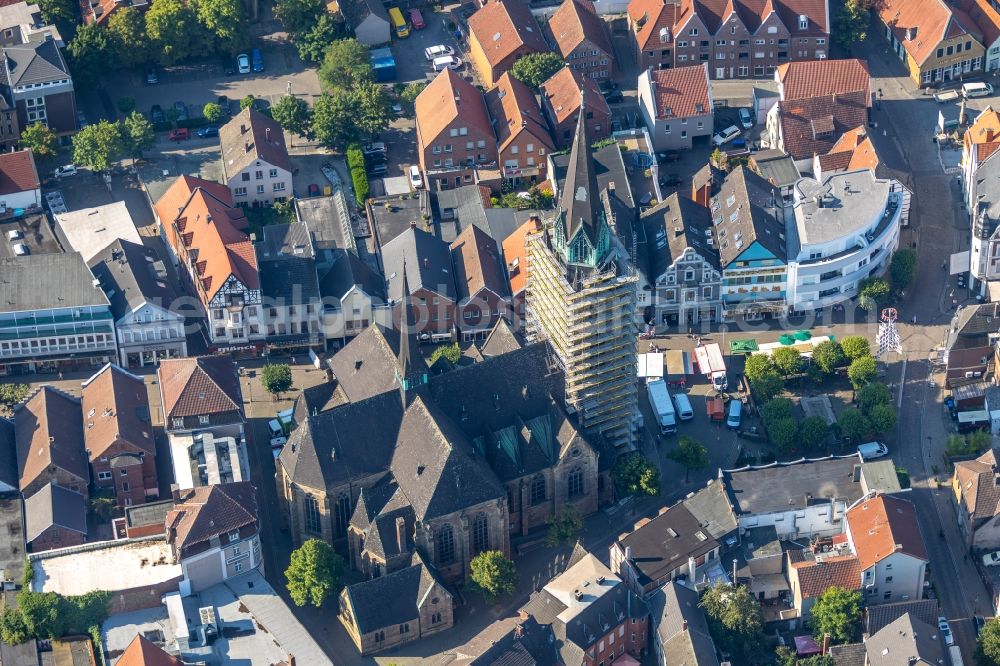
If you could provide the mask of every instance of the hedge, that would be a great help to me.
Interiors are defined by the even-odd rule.
[[[356,199],[359,205],[364,205],[368,198],[369,190],[368,180],[364,157],[360,144],[354,143],[348,146],[346,153],[346,157],[352,180]]]
[[[212,124],[205,117],[196,117],[185,120],[181,120],[177,121],[177,126],[180,128],[190,128],[188,129],[203,127]]]

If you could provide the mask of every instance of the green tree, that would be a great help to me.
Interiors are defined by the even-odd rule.
[[[566,65],[562,57],[554,52],[526,54],[517,59],[511,70],[511,75],[528,86],[533,90],[538,90],[541,84],[545,82]]]
[[[317,63],[322,62],[325,52],[334,41],[344,36],[340,26],[329,13],[324,11],[306,31],[297,34],[294,38],[294,43],[300,58],[307,62]]]
[[[830,374],[845,363],[846,357],[840,344],[836,341],[828,340],[817,345],[813,351],[812,359],[816,366],[825,374]]]
[[[72,139],[73,149],[73,159],[76,164],[86,166],[96,172],[104,172],[109,170],[113,162],[121,156],[126,148],[121,125],[103,120],[95,124],[90,125],[80,130]]]
[[[32,637],[30,631],[23,614],[19,609],[12,606],[4,609],[0,616],[0,641],[10,646],[19,645],[27,641]]]
[[[772,370],[750,381],[751,388],[759,401],[766,402],[778,395],[784,390],[784,382],[777,372]]]
[[[59,638],[66,635],[67,619],[60,596],[55,593],[39,593],[30,591],[21,593],[18,597],[18,607],[22,614],[30,635],[39,638]]]
[[[294,35],[304,32],[316,23],[319,17],[326,13],[325,1],[321,0],[278,0],[274,6],[274,14],[287,30]]]
[[[850,438],[853,442],[857,442],[868,435],[870,431],[870,424],[864,414],[859,410],[855,408],[847,408],[841,412],[838,418],[837,424],[842,435]]]
[[[290,565],[285,571],[288,592],[294,603],[299,607],[310,603],[316,607],[320,607],[330,595],[338,590],[346,567],[343,558],[333,550],[331,545],[318,539],[309,539],[291,553]]]
[[[967,440],[962,434],[952,433],[946,437],[946,455],[953,457],[969,455],[976,453],[969,445]]]
[[[792,347],[781,347],[773,350],[772,357],[775,367],[782,376],[787,377],[797,374],[802,371],[803,363],[803,359],[800,351]]]
[[[881,278],[875,277],[868,277],[859,284],[858,296],[858,305],[863,309],[870,311],[877,309],[880,305],[886,301],[889,293],[889,285],[887,281]]]
[[[546,545],[552,547],[575,540],[583,526],[583,521],[573,506],[566,506],[558,512],[546,518],[546,523],[549,527],[546,539]]]
[[[12,384],[8,383],[6,384],[0,384],[0,404],[8,406],[12,406],[26,399],[31,392],[31,388],[28,384],[18,383]]]
[[[443,344],[434,349],[430,357],[429,362],[433,365],[439,358],[443,357],[453,365],[455,365],[461,360],[461,350],[457,342],[450,344]]]
[[[427,83],[423,81],[417,81],[407,84],[407,85],[400,94],[400,99],[412,108],[417,98],[426,87]]]
[[[352,38],[335,41],[328,47],[318,73],[321,82],[329,88],[339,88],[348,89],[353,85],[368,81],[373,81],[373,69],[371,64],[369,48]]]
[[[766,354],[760,353],[752,354],[746,358],[745,363],[744,374],[748,381],[752,381],[767,373],[772,373],[776,371],[775,363],[771,357]]]
[[[262,370],[261,375],[261,379],[264,389],[269,393],[276,397],[290,389],[293,381],[291,369],[288,364],[267,364]]]
[[[776,666],[797,666],[798,660],[795,650],[786,645],[779,645],[775,650]]]
[[[142,114],[134,110],[123,121],[123,130],[124,140],[128,153],[134,158],[142,156],[143,152],[152,148],[155,141],[155,134],[153,124]]]
[[[126,96],[118,99],[116,105],[119,112],[123,115],[127,115],[136,110],[136,103],[134,97]]]
[[[979,636],[975,656],[975,662],[977,666],[1000,666],[1000,618],[993,618],[986,622]]]
[[[116,500],[112,497],[106,496],[95,496],[90,498],[89,510],[91,514],[98,522],[105,523],[109,522],[113,515],[116,504]]]
[[[72,39],[79,24],[79,5],[72,0],[39,0],[37,4],[41,14],[46,23],[54,25],[58,28],[62,37],[68,42]]]
[[[272,116],[285,130],[306,138],[312,138],[312,117],[311,112],[305,100],[287,94],[271,107]]]
[[[358,135],[358,129],[355,123],[356,113],[353,96],[347,91],[342,89],[335,89],[321,96],[314,102],[312,118],[312,132],[314,137],[327,148],[335,149],[342,148],[356,139]]]
[[[867,415],[872,431],[876,434],[884,434],[893,430],[896,426],[898,418],[895,408],[890,404],[879,404],[872,408]]]
[[[893,287],[898,290],[906,289],[912,282],[915,276],[917,261],[917,256],[916,251],[910,248],[902,248],[895,252],[890,263],[889,271],[890,281]]]
[[[223,109],[218,103],[210,102],[204,105],[202,112],[205,119],[210,123],[219,123],[225,116]]]
[[[901,488],[905,490],[911,487],[911,482],[909,473],[907,469],[903,467],[896,467],[895,472],[896,470],[897,479],[899,483]]]
[[[478,554],[470,562],[470,577],[472,581],[483,593],[487,600],[494,600],[501,595],[515,592],[518,576],[514,563],[497,550],[489,550]]]
[[[769,422],[784,419],[789,419],[793,417],[793,412],[794,404],[787,398],[774,398],[763,405],[761,409],[761,415],[766,425]]]
[[[968,446],[973,452],[977,454],[982,452],[991,446],[991,436],[989,430],[976,430],[966,435],[966,441]]]
[[[849,643],[860,633],[861,610],[862,600],[860,592],[845,589],[837,586],[833,586],[824,591],[816,601],[812,610],[812,623],[816,639],[821,641],[823,636],[828,634],[834,643]]]
[[[844,3],[836,7],[834,14],[834,24],[833,39],[838,45],[849,53],[855,45],[862,43],[866,40],[870,18],[867,10],[862,7],[856,0],[848,0]]]
[[[877,363],[874,357],[870,356],[864,356],[854,359],[851,363],[848,369],[848,377],[853,387],[858,389],[875,381],[877,377]]]
[[[685,469],[685,482],[689,481],[689,474],[691,470],[697,470],[702,469],[708,465],[708,450],[702,443],[686,435],[679,436],[678,447],[670,451],[667,455],[668,458],[682,465]]]
[[[866,337],[858,335],[859,336],[846,336],[839,342],[846,358],[852,360],[862,357],[871,355],[870,346]]]
[[[58,140],[54,132],[45,124],[40,122],[36,122],[29,125],[22,130],[19,141],[22,148],[26,148],[30,149],[36,158],[44,159],[54,157],[57,153]]]
[[[117,63],[123,67],[132,67],[149,62],[154,56],[149,36],[146,31],[145,18],[134,7],[125,6],[115,10],[107,20],[106,31]]]
[[[240,99],[240,107],[241,111],[246,110],[247,108],[256,107],[257,99],[253,94],[249,94]]]
[[[371,81],[358,83],[351,92],[355,100],[356,110],[356,122],[359,128],[369,136],[377,134],[388,128],[391,118],[390,101],[383,86]]]
[[[719,584],[706,591],[699,604],[704,611],[709,625],[709,632],[720,650],[742,657],[739,661],[746,661],[752,663],[761,663],[763,655],[763,646],[766,642],[763,635],[763,619],[759,603],[750,593],[749,588],[743,585],[732,586]]]
[[[797,443],[798,427],[794,419],[790,418],[781,418],[766,425],[768,435],[771,441],[781,449],[786,451],[794,448]]]
[[[813,655],[798,661],[798,666],[836,666],[833,658],[829,654],[825,655]]]
[[[891,397],[888,389],[885,385],[878,382],[872,382],[862,387],[856,394],[856,399],[859,407],[863,413],[869,414],[873,408],[879,405],[888,404],[891,402]]]
[[[79,85],[88,86],[96,82],[101,74],[107,69],[109,61],[113,61],[111,44],[107,34],[103,27],[95,23],[81,26],[77,31],[76,35],[68,45],[67,50],[74,79]]]
[[[161,65],[168,66],[175,64],[200,51],[204,41],[204,32],[192,7],[181,0],[154,0],[145,15],[146,32]]]
[[[634,496],[647,495],[657,495],[659,491],[659,471],[639,453],[619,457],[612,470],[612,478],[620,495],[630,495]]]
[[[798,433],[798,439],[804,448],[811,450],[815,450],[819,448],[826,442],[829,432],[829,428],[825,420],[817,416],[811,416],[804,419],[799,426]]]
[[[191,0],[191,6],[200,25],[213,37],[216,50],[227,55],[233,56],[249,45],[248,25],[243,2],[239,0]]]

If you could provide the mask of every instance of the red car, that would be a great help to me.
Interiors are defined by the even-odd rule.
[[[424,29],[426,26],[421,13],[418,9],[414,8],[409,10],[410,21],[413,29],[418,30]]]
[[[179,141],[186,140],[190,138],[190,133],[188,128],[177,128],[169,131],[168,136],[168,140],[173,141]]]

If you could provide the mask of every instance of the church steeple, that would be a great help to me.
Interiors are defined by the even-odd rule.
[[[409,288],[405,259],[402,270],[402,299],[399,326],[399,351],[397,359],[397,375],[404,405],[408,405],[416,388],[427,381],[427,368],[419,357],[418,344],[416,333],[416,317],[413,309],[412,300]],[[412,354],[417,354],[420,365],[416,367]]]
[[[609,244],[609,235],[596,174],[596,169],[588,137],[585,105],[581,96],[581,104],[577,126],[572,144],[566,176],[560,196],[558,210],[561,219],[556,223],[560,225],[557,243],[566,263],[588,266],[594,266],[602,260]]]

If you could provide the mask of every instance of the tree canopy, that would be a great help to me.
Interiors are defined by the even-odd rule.
[[[690,470],[704,469],[708,464],[708,450],[702,443],[686,435],[680,435],[677,448],[671,450],[666,457],[684,466],[686,475],[684,480],[688,482]]]
[[[745,360],[744,374],[750,382],[767,373],[776,371],[775,363],[769,355],[761,353],[757,353],[749,355]]]
[[[515,592],[518,576],[514,563],[497,550],[490,550],[477,554],[470,562],[471,580],[483,593],[488,600],[494,600],[500,595]]]
[[[125,6],[117,9],[107,20],[105,29],[111,44],[117,64],[124,67],[131,67],[146,63],[154,57],[146,27],[145,19],[135,7]]]
[[[261,379],[264,389],[271,394],[277,396],[291,388],[293,379],[290,366],[286,364],[267,364],[262,370],[261,375]]]
[[[915,276],[917,261],[917,256],[916,251],[910,248],[902,248],[895,252],[891,260],[889,269],[890,281],[893,287],[899,290],[909,287]]]
[[[566,65],[562,57],[554,52],[546,52],[544,53],[533,53],[522,56],[516,60],[510,72],[513,77],[524,83],[535,91],[547,80]]]
[[[825,420],[818,416],[809,416],[802,421],[798,429],[798,439],[804,448],[814,450],[819,448],[826,442],[829,432],[829,428]]]
[[[877,309],[883,303],[887,300],[890,288],[888,282],[882,278],[876,277],[870,277],[859,283],[858,298],[858,305],[863,309],[870,311]]]
[[[828,340],[817,345],[813,351],[812,358],[815,365],[825,374],[830,374],[845,363],[846,357],[841,345],[837,341]]]
[[[775,349],[772,353],[772,359],[777,370],[782,376],[787,377],[797,374],[802,371],[803,363],[803,359],[800,351],[792,347],[782,347]]]
[[[21,147],[31,149],[36,159],[42,159],[54,157],[57,153],[57,148],[58,142],[54,131],[45,124],[40,122],[34,122],[23,129],[19,140]]]
[[[279,123],[285,130],[309,139],[312,135],[312,113],[305,100],[291,95],[285,95],[271,107],[273,119]]]
[[[994,618],[986,622],[978,639],[975,662],[979,666],[1000,666],[1000,619]]]
[[[853,360],[865,356],[871,356],[870,345],[866,337],[858,335],[853,336],[845,336],[840,342],[842,350],[847,359]]]
[[[113,162],[123,154],[126,147],[121,125],[103,120],[81,129],[72,139],[73,149],[73,159],[76,164],[83,165],[96,172],[104,172],[109,170]]]
[[[841,412],[838,418],[837,423],[842,435],[849,437],[852,441],[856,442],[867,436],[871,427],[866,416],[859,410],[855,408],[847,408]]]
[[[659,491],[659,471],[646,458],[639,453],[619,457],[612,471],[612,477],[620,494],[625,495],[657,495]]]
[[[318,63],[323,61],[325,53],[332,43],[343,36],[341,27],[328,12],[324,11],[308,29],[295,35],[293,40],[300,58],[308,62]]]
[[[750,381],[751,388],[759,401],[766,402],[778,395],[784,390],[784,382],[776,370],[771,370]]]
[[[865,41],[870,20],[869,12],[856,0],[848,0],[834,9],[834,29],[832,36],[835,42],[849,53],[854,46]]]
[[[739,660],[753,664],[766,663],[767,657],[763,647],[766,642],[763,636],[763,619],[759,603],[751,594],[748,587],[742,585],[732,586],[719,584],[709,589],[701,598],[700,605],[705,613],[711,635],[720,650],[743,657]]]
[[[76,35],[67,47],[71,67],[75,82],[80,85],[87,86],[94,84],[105,69],[113,51],[112,43],[103,27],[94,23],[87,25],[83,25],[77,30]]]
[[[154,0],[145,15],[146,33],[158,56],[159,63],[165,66],[173,65],[204,49],[204,33],[199,23],[193,7],[180,0]]]
[[[874,357],[869,355],[856,358],[851,363],[848,369],[848,377],[852,385],[855,389],[859,389],[875,381],[877,377],[877,363]]]
[[[125,149],[133,158],[141,156],[143,152],[153,147],[155,139],[155,132],[152,124],[141,112],[133,111],[122,121],[123,137]]]
[[[847,643],[852,641],[860,632],[862,598],[860,592],[849,590],[835,586],[827,589],[816,601],[812,610],[812,623],[817,640],[821,640],[824,635],[829,634],[832,642],[839,643]]]
[[[856,394],[856,399],[859,407],[863,413],[868,414],[875,406],[883,404],[889,404],[891,400],[890,394],[888,389],[884,384],[877,382],[872,382],[859,389]]]
[[[546,539],[546,545],[553,547],[563,543],[571,542],[576,539],[583,526],[583,520],[573,506],[563,506],[560,511],[547,517],[545,522],[549,527]]]
[[[360,81],[350,90],[354,100],[356,111],[355,121],[359,129],[363,131],[369,137],[377,134],[388,128],[391,118],[390,101],[383,86],[373,81]]]
[[[329,88],[348,89],[359,83],[373,80],[373,69],[370,58],[369,48],[355,39],[351,38],[336,41],[330,44],[326,52],[318,73],[321,82]]]
[[[218,123],[224,118],[225,114],[221,106],[215,102],[209,102],[204,105],[202,112],[202,114],[209,123]]]
[[[324,146],[333,149],[342,148],[346,146],[357,138],[358,129],[355,123],[356,110],[353,97],[348,90],[340,89],[334,89],[318,97],[314,103],[312,117],[312,135]]]
[[[309,539],[291,553],[290,565],[285,571],[288,591],[293,602],[298,606],[309,604],[319,607],[334,593],[339,589],[341,580],[346,568],[343,558],[333,550],[331,545],[318,539]]]
[[[326,11],[325,2],[321,0],[278,0],[274,6],[274,14],[287,30],[294,35],[308,31]]]

